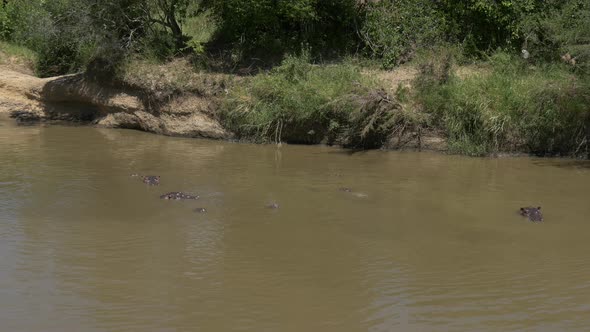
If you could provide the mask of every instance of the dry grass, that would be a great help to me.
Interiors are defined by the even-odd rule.
[[[226,93],[226,91],[233,79],[230,75],[205,72],[195,70],[194,66],[186,58],[181,58],[162,64],[146,60],[131,60],[124,66],[120,75],[120,80],[127,84],[147,91],[161,97],[185,93],[195,93],[201,96],[214,96]]]
[[[419,72],[415,66],[409,65],[405,65],[391,70],[387,70],[371,69],[363,70],[363,75],[376,79],[379,83],[387,92],[392,93],[398,90],[399,86],[407,88],[411,88],[412,83],[415,79],[418,76]]]
[[[30,75],[34,75],[35,71],[35,66],[36,56],[34,52],[26,48],[9,43],[8,42],[0,41],[0,65],[14,71]]]
[[[215,114],[215,106],[212,100],[194,95],[183,95],[172,100],[161,108],[160,112],[169,114],[174,115],[182,115],[191,114],[197,112],[209,115],[211,116]]]

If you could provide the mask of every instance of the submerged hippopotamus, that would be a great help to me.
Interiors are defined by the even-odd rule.
[[[129,175],[132,177],[137,177],[141,178],[143,183],[150,185],[159,185],[160,183],[160,176],[154,176],[150,175],[146,176],[134,173],[134,174]]]
[[[167,193],[160,196],[161,199],[170,200],[196,200],[200,197],[180,192],[169,192],[171,193]]]
[[[160,183],[160,176],[141,176],[143,183],[150,185],[159,185]]]
[[[193,212],[200,213],[204,213],[208,211],[204,208],[200,207],[201,208],[197,208],[193,209]]]
[[[541,211],[541,207],[537,207],[521,207],[518,213],[522,216],[527,217],[530,221],[535,222],[542,222],[543,220],[543,216]]]
[[[347,187],[343,187],[338,189],[339,191],[348,193],[352,194],[352,196],[359,198],[367,198],[368,196],[367,194],[359,192],[354,192],[352,188]]]
[[[279,204],[275,202],[270,203],[265,206],[267,209],[277,209],[279,208]]]

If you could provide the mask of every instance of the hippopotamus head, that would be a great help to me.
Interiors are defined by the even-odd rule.
[[[519,211],[519,215],[526,217],[531,221],[536,222],[541,222],[543,221],[543,217],[540,206],[536,207],[521,207]]]
[[[343,188],[339,188],[339,191],[346,192],[350,192],[348,193],[352,192],[352,189],[347,187],[341,187]]]
[[[271,209],[277,209],[279,208],[279,204],[275,202],[269,204],[268,205],[267,203],[266,208]]]
[[[160,176],[141,176],[142,180],[145,184],[152,185],[159,185],[160,183]]]
[[[207,210],[206,209],[201,207],[202,208],[195,208],[193,211],[197,213],[205,213]]]

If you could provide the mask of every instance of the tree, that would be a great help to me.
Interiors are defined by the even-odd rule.
[[[222,21],[218,37],[220,41],[236,45],[248,51],[263,49],[267,56],[269,52],[280,53],[287,51],[298,51],[304,45],[311,47],[312,51],[344,50],[356,42],[355,28],[357,15],[357,0],[291,0],[287,1],[277,0],[208,0],[204,4],[211,7]]]
[[[150,0],[147,14],[151,23],[155,23],[160,25],[171,32],[174,42],[174,46],[177,52],[186,49],[187,38],[183,33],[181,24],[187,15],[187,11],[191,2],[188,0]]]

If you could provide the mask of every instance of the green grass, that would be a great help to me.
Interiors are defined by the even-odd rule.
[[[313,66],[304,58],[289,57],[278,67],[269,73],[256,75],[249,83],[233,89],[223,106],[222,118],[225,125],[241,137],[263,142],[274,141],[281,141],[312,144],[317,143],[328,137],[332,138],[340,131],[353,107],[347,98],[357,89],[362,87],[361,81],[363,78],[359,69],[351,65]]]
[[[590,128],[590,93],[588,81],[576,76],[565,66],[557,65],[548,65],[541,67],[532,67],[521,60],[499,52],[488,60],[492,70],[461,79],[451,74],[446,82],[439,82],[440,75],[424,72],[418,84],[417,97],[420,101],[424,111],[431,115],[431,126],[441,128],[448,136],[450,152],[471,155],[483,155],[499,152],[523,151],[541,155],[579,156],[588,155]]]

